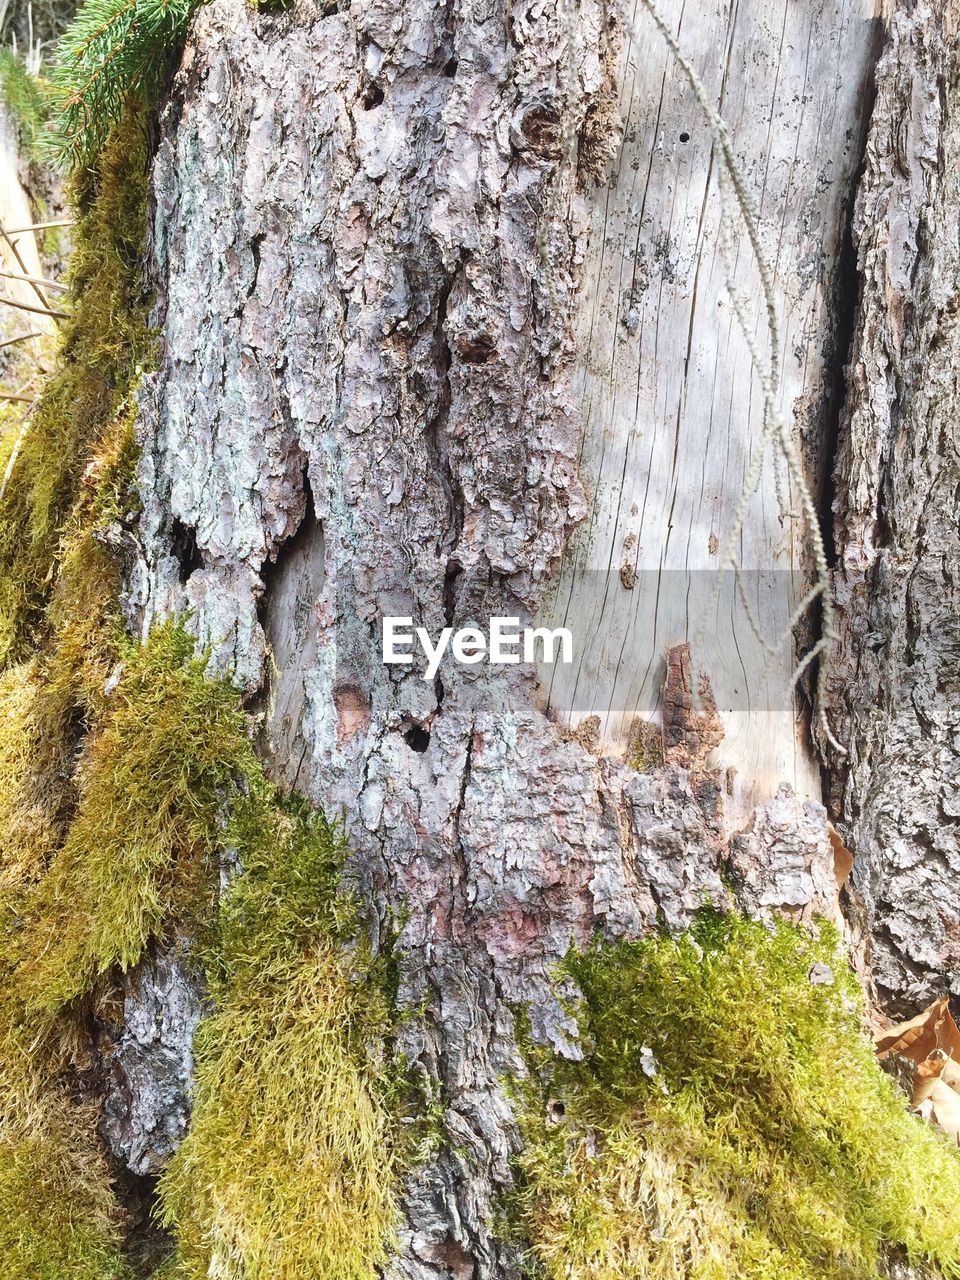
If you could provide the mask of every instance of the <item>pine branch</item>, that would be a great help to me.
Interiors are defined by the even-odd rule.
[[[198,0],[84,0],[58,44],[50,80],[55,110],[47,142],[56,162],[63,168],[77,168],[95,158],[131,94],[148,101],[155,97],[181,48]]]

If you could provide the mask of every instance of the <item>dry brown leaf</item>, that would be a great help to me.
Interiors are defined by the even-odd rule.
[[[853,855],[845,845],[832,823],[827,823],[829,837],[834,853],[834,866],[838,889],[842,890],[852,870],[854,860]]]
[[[920,1082],[940,1076],[948,1059],[939,1054],[935,1054],[921,1062],[917,1067],[914,1076],[914,1081],[919,1089]]]
[[[949,1010],[947,997],[942,997],[914,1018],[887,1029],[878,1035],[875,1042],[878,1057],[882,1058],[895,1054],[905,1057],[919,1064],[930,1058],[936,1050],[941,1050],[949,1057],[960,1060],[960,1032]]]
[[[960,1065],[939,1052],[920,1063],[914,1077],[915,1086],[918,1091],[922,1083],[927,1080],[934,1078],[938,1078],[960,1093]]]
[[[923,1095],[918,1105],[921,1115],[931,1120],[956,1143],[960,1144],[960,1096],[939,1078],[935,1077],[924,1082]]]

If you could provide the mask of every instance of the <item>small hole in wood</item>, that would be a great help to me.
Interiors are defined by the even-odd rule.
[[[418,753],[424,753],[428,748],[430,741],[430,733],[420,725],[415,725],[404,732],[403,737],[412,750]]]
[[[203,567],[203,560],[197,544],[196,529],[185,524],[175,517],[172,522],[170,534],[170,548],[173,556],[179,563],[179,580],[182,586],[186,583],[193,573]]]
[[[382,104],[384,100],[384,92],[378,85],[373,84],[368,87],[363,99],[363,109],[370,110]]]
[[[682,143],[687,143],[690,139],[690,134],[686,131],[682,131],[679,135],[679,141]]]

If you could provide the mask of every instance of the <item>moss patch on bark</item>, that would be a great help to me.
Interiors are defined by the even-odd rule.
[[[525,1144],[512,1211],[531,1273],[555,1280],[729,1280],[867,1280],[875,1275],[886,1247],[899,1247],[912,1261],[932,1263],[944,1277],[960,1276],[960,1154],[908,1112],[904,1097],[877,1065],[872,1046],[861,1030],[859,997],[835,935],[822,926],[819,939],[784,923],[770,929],[759,923],[711,915],[685,936],[601,946],[566,958],[563,975],[583,993],[575,1008],[583,1034],[584,1060],[570,1063],[530,1050],[531,1082],[520,1091],[520,1119]]]
[[[197,1037],[196,1100],[191,1130],[160,1183],[164,1217],[180,1244],[180,1276],[269,1276],[274,1280],[372,1280],[387,1254],[396,1220],[396,1181],[399,1141],[395,1102],[402,1075],[388,1056],[394,1027],[387,961],[372,958],[362,939],[355,902],[339,890],[345,848],[338,832],[301,805],[279,805],[268,787],[257,780],[233,827],[243,869],[223,900],[209,972],[216,1012],[202,1024]]]
[[[44,612],[63,557],[64,538],[80,504],[104,477],[103,449],[125,423],[130,428],[133,396],[143,371],[155,363],[155,340],[146,323],[147,303],[142,270],[146,215],[146,143],[142,114],[130,110],[93,168],[80,171],[72,178],[72,194],[78,217],[69,272],[71,318],[64,322],[58,367],[21,431],[20,415],[7,423],[2,451],[5,461],[16,446],[16,458],[0,504],[0,661],[27,657],[43,634]],[[82,523],[91,532],[97,522],[86,517]]]
[[[117,567],[98,537],[128,480],[132,436],[132,393],[152,346],[140,276],[145,210],[145,152],[141,120],[130,118],[104,153],[100,167],[77,178],[74,189],[79,215],[71,274],[72,319],[65,324],[58,365],[30,416],[5,415],[1,456],[9,472],[0,506],[0,702],[0,1249],[9,1280],[112,1280],[125,1272],[121,1252],[121,1215],[96,1127],[96,1107],[81,1099],[75,1086],[85,1049],[81,1017],[61,1004],[89,982],[89,968],[55,994],[31,981],[79,929],[91,900],[90,885],[79,877],[59,919],[42,908],[57,875],[54,869],[76,820],[90,746],[108,715],[105,682],[118,657],[121,632],[117,606]]]
[[[387,1254],[394,1224],[401,1074],[388,1056],[394,1019],[387,959],[373,959],[362,939],[356,903],[341,886],[345,847],[338,832],[299,802],[283,800],[264,776],[252,748],[238,694],[227,682],[210,680],[192,639],[173,621],[153,630],[145,645],[124,648],[122,671],[97,727],[83,739],[78,804],[52,857],[17,869],[5,863],[0,955],[5,981],[0,1010],[0,1102],[10,1143],[0,1146],[0,1204],[35,1224],[5,1254],[11,1277],[114,1274],[119,1213],[96,1135],[95,1108],[71,1103],[64,1088],[83,1056],[81,1023],[102,975],[136,966],[152,940],[175,933],[197,941],[216,1011],[201,1025],[196,1048],[196,1108],[190,1133],[162,1182],[163,1217],[179,1244],[173,1275],[205,1277],[212,1264],[233,1275],[341,1277],[371,1280]],[[34,766],[33,706],[40,694],[20,670],[0,683],[5,728],[0,739],[0,768],[15,790]],[[52,1194],[50,1219],[35,1218],[27,1161]],[[218,905],[222,849],[239,870]],[[2,814],[15,827],[25,811],[13,803]]]

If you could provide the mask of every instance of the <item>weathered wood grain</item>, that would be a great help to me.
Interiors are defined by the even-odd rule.
[[[599,714],[605,748],[628,750],[636,718],[658,719],[666,648],[704,632],[697,660],[709,674],[727,732],[715,761],[736,771],[729,811],[743,814],[787,780],[803,794],[819,796],[818,770],[787,687],[797,657],[789,641],[773,659],[759,646],[730,576],[710,617],[716,574],[761,424],[760,388],[727,296],[718,242],[719,199],[711,138],[685,79],[638,0],[632,14],[639,39],[625,47],[617,77],[623,136],[609,181],[589,193],[590,225],[577,328],[584,427],[579,461],[592,509],[564,564],[548,616],[573,628],[578,641],[576,663],[544,672],[549,707],[564,723]],[[837,420],[844,346],[841,254],[870,103],[871,74],[882,35],[879,6],[859,0],[717,0],[697,5],[665,0],[660,9],[729,124],[747,183],[759,206],[761,241],[774,268],[784,363],[781,409],[794,420],[815,490],[821,483],[831,431]],[[769,461],[737,548],[745,593],[764,637],[779,636],[813,578],[797,495],[783,482],[785,513]],[[758,279],[743,232],[737,228],[738,283],[756,300],[756,342],[767,342]]]

